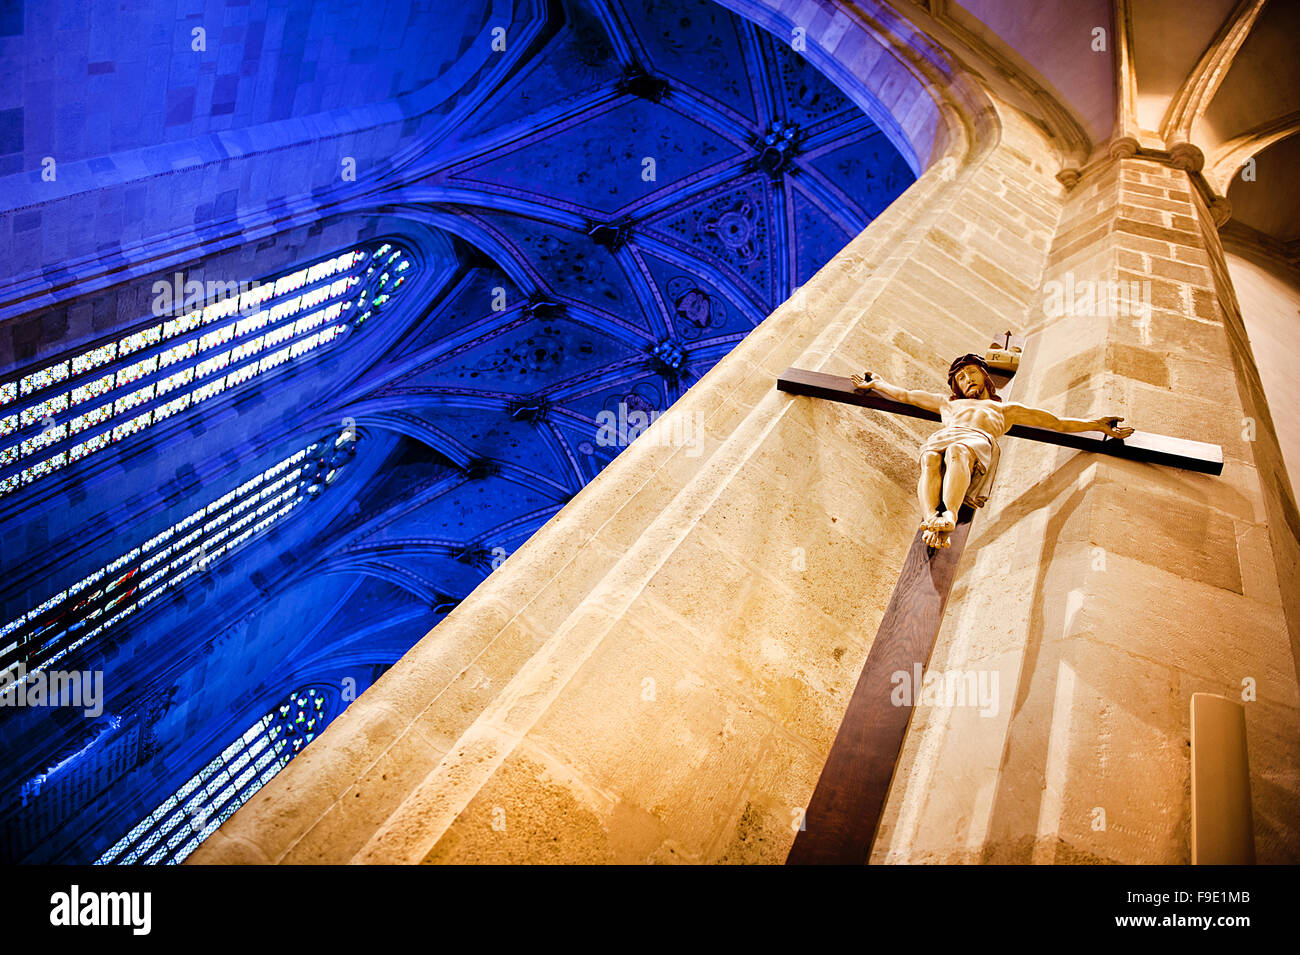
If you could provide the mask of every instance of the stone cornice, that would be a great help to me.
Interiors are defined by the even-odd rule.
[[[1189,168],[1186,157],[1176,151],[1156,149],[1142,146],[1137,140],[1130,137],[1122,137],[1113,139],[1099,146],[1088,163],[1080,169],[1064,168],[1055,176],[1067,189],[1071,189],[1082,180],[1107,167],[1116,160],[1133,158],[1154,162],[1186,172],[1190,183],[1200,195],[1214,217],[1216,226],[1222,228],[1231,216],[1231,205],[1226,197],[1218,193],[1198,168]]]

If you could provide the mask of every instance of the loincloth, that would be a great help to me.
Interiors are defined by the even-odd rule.
[[[971,482],[963,502],[972,507],[981,507],[986,502],[1000,454],[997,441],[989,434],[977,428],[958,425],[951,425],[942,428],[931,435],[920,448],[920,456],[933,451],[941,454],[954,445],[960,445],[971,451],[974,457]]]

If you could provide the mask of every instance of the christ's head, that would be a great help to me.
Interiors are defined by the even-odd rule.
[[[967,398],[1001,400],[996,392],[989,368],[983,359],[973,354],[966,354],[955,360],[950,367],[948,378],[953,398]]]

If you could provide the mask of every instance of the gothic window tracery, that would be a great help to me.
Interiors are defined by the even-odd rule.
[[[340,709],[337,690],[326,685],[305,686],[290,694],[234,740],[96,860],[95,864],[176,864],[182,862],[194,849],[247,801],[325,728]]]
[[[364,244],[160,322],[84,351],[0,385],[0,498],[285,363],[327,346],[367,321],[394,296],[412,273],[413,259],[403,246],[387,242]],[[160,291],[155,301],[172,298]]]
[[[357,433],[349,427],[335,437],[311,443],[173,524],[28,612],[0,627],[0,672],[18,681],[56,662],[128,616],[212,565],[319,493],[355,453]]]

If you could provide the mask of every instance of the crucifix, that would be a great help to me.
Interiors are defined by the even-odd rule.
[[[1007,389],[1018,364],[1020,348],[1008,331],[1005,343],[994,342],[985,356],[963,355],[949,366],[949,395],[899,388],[868,372],[847,378],[791,367],[778,379],[777,388],[791,394],[822,398],[943,423],[921,447],[917,494],[923,515],[869,654],[787,860],[787,864],[863,864],[867,862],[918,692],[907,705],[894,705],[892,674],[920,672],[928,665],[975,509],[986,502],[999,457],[998,440],[1005,435],[1215,475],[1223,473],[1222,449],[1214,445],[1139,432],[1120,425],[1122,418],[1072,419],[1004,399],[997,391]]]

